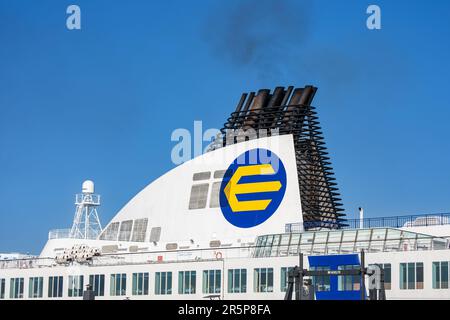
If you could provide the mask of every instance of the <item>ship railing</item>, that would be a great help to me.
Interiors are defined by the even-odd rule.
[[[54,229],[49,231],[48,238],[49,240],[54,239],[65,239],[70,238],[70,235],[71,229]]]
[[[323,220],[317,221],[306,221],[302,223],[296,223],[286,224],[285,228],[285,232],[300,232],[304,229],[309,230],[324,228],[331,229],[336,229],[339,224],[339,229],[357,229],[362,228],[366,229],[375,228],[393,228],[416,227],[450,225],[450,213],[435,213],[433,214],[407,215],[405,216],[394,216],[370,218],[358,219],[351,219],[339,221],[327,221]]]
[[[49,267],[55,264],[54,259],[50,258],[19,258],[21,259],[1,260],[0,261],[0,269],[31,269]]]
[[[104,254],[98,257],[95,257],[92,261],[92,266],[102,266],[138,264],[153,264],[187,262],[223,261],[225,259],[249,258],[253,256],[255,246],[244,246],[240,247],[224,247],[197,249],[188,249],[168,251],[145,252]]]
[[[199,249],[188,249],[168,251],[140,252],[109,253],[94,257],[85,261],[74,261],[66,263],[57,263],[55,258],[35,258],[6,260],[0,261],[0,269],[25,269],[62,266],[64,265],[83,264],[93,266],[107,266],[141,264],[167,263],[186,262],[224,261],[224,259],[245,258],[249,258],[253,256],[255,246],[251,245],[250,246],[232,247],[223,247]]]
[[[76,261],[64,263],[57,263],[55,259],[47,258],[18,259],[6,261],[0,261],[0,269],[25,269],[64,266],[83,264],[93,266],[107,266],[174,263],[191,262],[219,261],[243,258],[260,258],[290,256],[297,256],[300,252],[309,255],[345,254],[359,252],[363,250],[369,253],[400,251],[450,250],[449,241],[443,238],[394,229],[363,229],[355,230],[318,231],[305,233],[291,233],[267,235],[258,237],[256,244],[249,244],[238,247],[228,247],[179,249],[174,250],[133,252],[118,252],[104,253],[86,261]],[[342,232],[346,233],[341,237],[334,237]]]
[[[71,229],[54,229],[49,231],[48,235],[48,239],[50,240],[55,239],[85,239],[84,235],[79,234],[73,235],[71,233]],[[90,231],[88,235],[88,239],[92,240],[96,239],[99,233]]]

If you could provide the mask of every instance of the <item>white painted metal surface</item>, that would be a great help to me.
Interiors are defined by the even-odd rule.
[[[103,274],[105,295],[96,299],[203,299],[207,294],[202,291],[203,282],[202,273],[206,270],[220,270],[221,276],[220,296],[224,299],[282,299],[284,295],[281,286],[281,268],[292,267],[298,264],[298,250],[271,250],[269,255],[255,257],[257,236],[285,234],[286,226],[299,226],[303,224],[293,141],[291,135],[277,137],[261,138],[215,150],[183,164],[167,173],[147,186],[122,208],[110,222],[102,235],[93,238],[88,231],[92,224],[83,229],[83,220],[97,215],[95,209],[100,203],[100,197],[94,194],[94,184],[90,181],[83,182],[83,193],[76,198],[77,209],[73,228],[69,230],[57,230],[49,233],[49,239],[38,258],[28,259],[18,256],[0,262],[0,280],[4,280],[4,299],[10,299],[10,289],[14,279],[23,278],[23,290],[20,298],[29,299],[29,283],[33,277],[43,277],[42,299],[50,299],[47,295],[50,277],[63,276],[63,292],[61,297],[52,299],[82,299],[68,296],[69,276],[84,276],[84,284],[88,283],[89,275]],[[450,225],[426,226],[414,224],[401,229],[424,234],[420,241],[411,234],[398,231],[399,239],[391,239],[382,246],[376,245],[378,231],[374,228],[353,230],[369,237],[366,241],[355,233],[351,247],[339,245],[339,253],[357,252],[369,240],[374,245],[367,247],[366,263],[391,263],[391,289],[386,291],[387,299],[450,299],[450,289],[433,289],[433,261],[450,261],[450,253],[447,240],[438,239],[436,247],[427,235],[445,237],[450,236]],[[282,202],[274,214],[262,224],[249,228],[239,228],[229,223],[224,217],[219,207],[210,207],[214,183],[220,182],[222,178],[216,178],[215,173],[226,169],[235,158],[244,152],[256,148],[266,148],[274,151],[284,163],[287,176],[286,191]],[[421,262],[424,268],[423,289],[406,290],[400,289],[400,263]],[[247,269],[246,293],[232,293],[227,290],[229,269]],[[207,206],[196,210],[189,209],[190,196],[192,186],[199,183],[208,184]],[[268,292],[256,292],[254,272],[258,268],[273,268],[273,284]],[[178,277],[180,271],[196,271],[196,292],[192,294],[180,294]],[[157,272],[172,272],[171,294],[159,295],[154,292]],[[149,273],[149,292],[145,295],[133,295],[132,288],[133,273]],[[118,273],[126,274],[127,284],[124,296],[110,296],[111,277]],[[312,251],[307,254],[330,254],[337,247],[330,244],[319,245],[318,252]],[[194,174],[210,172],[201,182],[193,181]],[[319,232],[312,237],[321,237],[330,242],[332,237]],[[65,254],[72,254],[76,258],[70,262],[60,257]],[[101,252],[101,256],[80,256],[86,252]],[[303,232],[301,228],[291,228],[290,232]],[[283,247],[283,239],[280,235],[278,246]],[[101,238],[109,231],[108,241]],[[345,234],[340,236],[341,242],[345,244]],[[305,239],[313,233],[305,234]]]

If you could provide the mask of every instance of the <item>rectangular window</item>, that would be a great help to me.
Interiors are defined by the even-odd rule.
[[[134,222],[133,234],[132,235],[131,241],[136,242],[144,242],[146,237],[147,225],[148,225],[148,221],[147,217],[142,219],[136,219]]]
[[[432,267],[432,272],[433,272],[432,276],[432,280],[433,284],[432,285],[433,289],[440,289],[441,287],[441,262],[433,262]]]
[[[82,297],[83,295],[83,287],[84,277],[82,276],[69,276],[68,292],[68,296],[71,297]]]
[[[441,262],[441,289],[448,289],[449,287],[449,263],[447,262]]]
[[[423,289],[424,287],[424,276],[423,263],[416,263],[400,263],[400,289],[404,290]]]
[[[172,294],[172,272],[156,272],[155,275],[155,294],[158,295],[168,295]]]
[[[99,240],[107,240],[116,241],[117,239],[119,228],[119,222],[114,222],[110,224],[107,227],[100,236]]]
[[[419,289],[424,289],[424,268],[423,263],[416,263],[416,288]]]
[[[16,299],[23,298],[24,286],[24,278],[11,278],[10,281],[10,299]]]
[[[104,289],[105,279],[105,275],[101,274],[97,274],[93,275],[90,275],[89,278],[89,284],[91,285],[92,289],[93,290],[96,297],[103,296],[104,296]]]
[[[212,185],[211,191],[210,202],[210,208],[216,208],[220,207],[219,193],[220,193],[221,182],[214,182]]]
[[[202,209],[206,207],[207,200],[209,187],[209,186],[208,182],[207,184],[201,184],[193,185],[191,189],[190,199],[189,204],[189,208],[190,210],[195,209]]]
[[[111,274],[110,283],[110,295],[113,296],[122,296],[126,295],[126,276],[125,272],[120,274]]]
[[[391,264],[389,263],[385,263],[387,264],[382,264],[383,269],[384,273],[384,286],[385,290],[391,290]]]
[[[203,273],[203,293],[206,294],[217,294],[221,292],[221,270],[204,270]]]
[[[254,292],[273,292],[273,268],[255,268],[254,271]]]
[[[226,170],[218,170],[214,172],[214,179],[222,179],[224,176],[226,172]]]
[[[415,289],[415,276],[416,272],[415,267],[415,263],[408,263],[407,266],[407,289]]]
[[[400,263],[400,270],[399,274],[400,284],[400,289],[405,290],[403,289],[407,289],[407,274],[406,263]]]
[[[433,282],[433,289],[447,289],[449,288],[448,284],[449,274],[449,262],[445,261],[441,261],[443,262],[433,262],[432,266],[433,272],[432,276]]]
[[[209,180],[211,176],[211,172],[201,172],[197,173],[194,173],[193,177],[193,181],[208,180]]]
[[[288,287],[289,273],[289,272],[293,270],[293,268],[291,267],[282,267],[281,270],[281,278],[280,280],[281,286],[280,288],[281,292],[286,292]]]
[[[49,276],[48,287],[48,296],[49,298],[53,298],[62,297],[63,295],[63,277],[61,276],[51,276],[50,278]]]
[[[178,293],[181,294],[195,294],[196,292],[196,271],[181,271],[179,272]]]
[[[28,295],[30,299],[35,298],[42,298],[43,296],[43,277],[32,277],[30,278],[29,279],[29,293]]]
[[[4,299],[5,297],[5,279],[0,279],[0,299]]]
[[[383,263],[378,263],[377,265],[381,266],[383,268],[384,274],[384,286],[385,290],[391,290],[391,264],[389,263],[381,264]],[[374,265],[376,264],[368,264],[370,265],[368,266]]]
[[[338,291],[356,291],[360,290],[360,276],[356,275],[339,275],[338,278]],[[358,265],[340,265],[342,266],[338,266],[338,270],[357,270],[361,267]]]
[[[246,293],[247,279],[247,270],[245,269],[229,269],[228,272],[228,293]]]
[[[129,220],[125,221],[122,221],[120,227],[119,235],[118,240],[121,241],[129,241],[130,239],[133,224],[133,220]]]
[[[152,229],[151,227],[150,238],[149,242],[158,242],[160,241],[161,233],[161,227],[153,227]]]
[[[149,273],[133,273],[132,286],[132,295],[148,295],[149,281]]]
[[[330,276],[328,275],[324,275],[322,276],[313,276],[313,283],[316,292],[329,291],[331,290],[330,283]],[[317,267],[311,267],[310,269],[313,271],[329,271],[330,267],[323,266],[319,266]]]

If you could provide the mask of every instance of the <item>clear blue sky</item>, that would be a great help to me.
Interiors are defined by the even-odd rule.
[[[255,0],[248,5],[238,1],[102,1],[98,0],[48,1],[0,1],[0,252],[18,251],[38,253],[45,242],[49,229],[70,227],[74,212],[74,194],[80,191],[82,180],[94,179],[104,202],[99,212],[105,225],[127,201],[150,182],[173,167],[169,156],[174,143],[169,140],[175,128],[192,128],[194,120],[203,120],[205,128],[220,128],[243,92],[282,85],[315,85],[320,88],[315,100],[347,214],[354,219],[358,206],[364,206],[367,216],[380,216],[450,211],[449,77],[450,73],[450,1],[298,1],[286,3],[282,10],[254,9]],[[68,31],[65,26],[66,7],[74,2],[82,9],[82,31]],[[367,6],[374,3],[382,8],[382,31],[369,31],[365,26]]]

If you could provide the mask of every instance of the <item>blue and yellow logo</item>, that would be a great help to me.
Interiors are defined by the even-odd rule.
[[[222,181],[220,191],[220,205],[224,216],[226,220],[235,226],[242,228],[248,228],[256,226],[264,222],[272,216],[279,206],[284,196],[286,188],[286,172],[283,164],[279,157],[274,153],[266,149],[259,148],[247,151],[234,160],[227,170]]]

